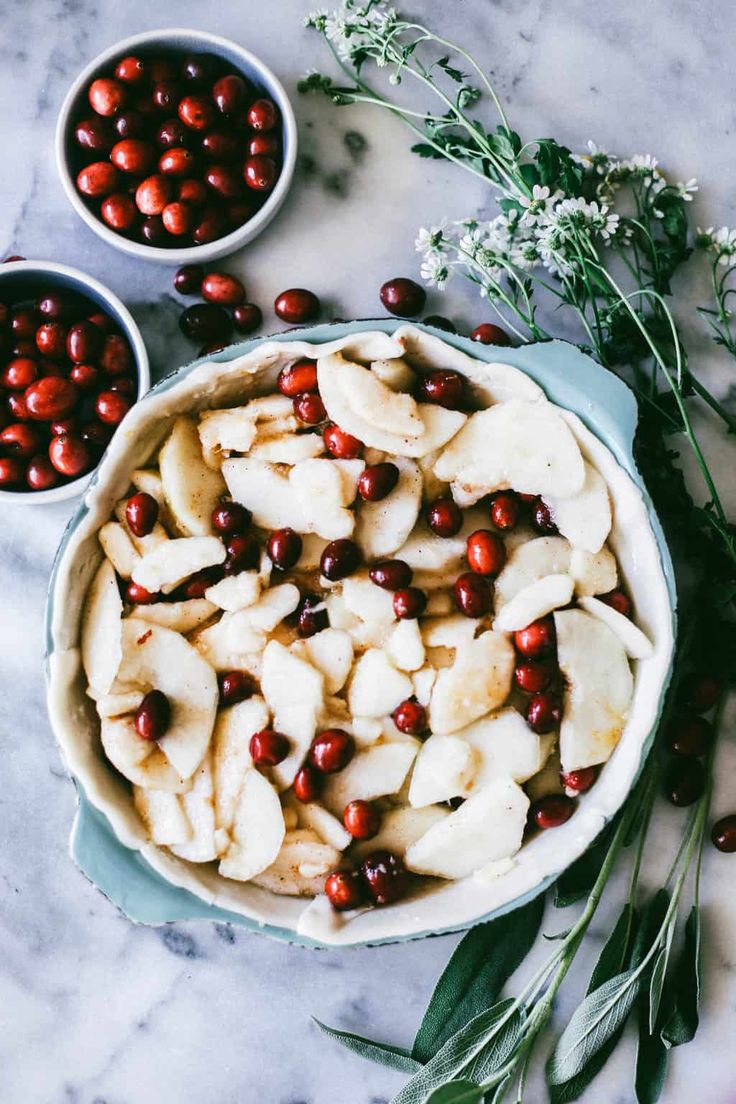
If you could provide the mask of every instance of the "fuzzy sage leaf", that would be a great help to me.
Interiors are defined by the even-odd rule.
[[[412,1074],[421,1069],[421,1064],[413,1058],[407,1050],[383,1043],[379,1043],[359,1035],[349,1032],[330,1027],[315,1018],[314,1021],[323,1033],[338,1042],[347,1049],[366,1059],[386,1066],[401,1072]]]
[[[425,1104],[479,1104],[483,1099],[484,1091],[472,1082],[464,1080],[455,1080],[444,1085],[432,1092]]]
[[[608,981],[588,995],[572,1016],[547,1064],[547,1081],[553,1085],[567,1081],[579,1074],[590,1060],[624,1024],[638,993],[639,983],[635,970],[629,969]]]
[[[673,971],[672,988],[667,1015],[661,1033],[662,1041],[668,1046],[684,1045],[693,1039],[697,1031],[699,1023],[700,975],[700,946],[701,936],[700,913],[697,906],[693,906],[689,914],[685,927],[683,947]]]

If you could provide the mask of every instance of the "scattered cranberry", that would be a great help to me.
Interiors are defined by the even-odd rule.
[[[303,803],[310,803],[317,799],[321,791],[324,779],[324,775],[320,772],[307,765],[300,768],[293,781],[293,788],[296,798]]]
[[[78,393],[77,389],[71,381],[62,377],[48,376],[31,383],[25,391],[25,401],[29,417],[37,421],[55,421],[65,417],[72,412],[77,401]]]
[[[52,464],[59,473],[70,478],[74,478],[79,476],[89,469],[92,461],[88,447],[80,437],[72,434],[65,434],[51,438],[49,446],[49,457]]]
[[[337,581],[352,575],[360,565],[363,556],[357,544],[349,539],[338,539],[328,543],[323,550],[320,561],[320,570],[323,576],[330,581]]]
[[[251,534],[235,534],[228,538],[226,544],[227,555],[224,564],[224,571],[226,575],[232,575],[248,570],[252,570],[258,567],[260,560],[260,549],[256,538]]]
[[[401,620],[415,620],[426,610],[427,600],[426,594],[421,589],[414,587],[400,588],[394,592],[392,605],[395,616]]]
[[[373,583],[385,590],[392,591],[404,590],[410,586],[414,572],[404,560],[385,560],[377,563],[369,569],[369,576]]]
[[[245,533],[249,529],[253,515],[247,508],[236,502],[222,502],[214,508],[211,519],[213,526],[217,532],[225,536],[230,536],[236,533]]]
[[[423,401],[436,404],[448,409],[461,410],[466,404],[466,394],[465,381],[459,373],[446,369],[436,369],[421,377],[418,389],[418,397]]]
[[[562,716],[562,708],[558,696],[548,692],[540,692],[533,695],[528,704],[526,714],[526,719],[530,728],[538,734],[545,734],[558,727]]]
[[[185,336],[199,342],[227,339],[230,333],[232,323],[230,317],[222,307],[211,303],[197,303],[185,309],[182,314],[179,321],[180,327]]]
[[[212,272],[205,276],[201,285],[201,293],[204,300],[224,306],[234,307],[242,303],[245,299],[245,289],[241,281],[236,277],[226,273]]]
[[[342,729],[335,728],[322,731],[313,739],[308,755],[309,763],[317,770],[323,773],[334,773],[344,769],[353,757],[355,750],[355,743],[353,737]]]
[[[516,649],[524,656],[528,658],[538,658],[548,654],[554,650],[555,642],[554,622],[551,617],[545,617],[534,622],[524,628],[515,632],[514,641]]]
[[[491,520],[495,527],[502,531],[510,531],[514,529],[518,521],[521,508],[520,500],[512,491],[498,493],[493,496],[490,507],[490,514]]]
[[[455,602],[461,613],[470,618],[478,618],[483,616],[491,610],[491,590],[486,579],[473,572],[468,572],[459,576],[454,585],[454,592]]]
[[[537,497],[532,504],[531,517],[532,524],[536,531],[545,535],[556,535],[559,531],[553,519],[549,508],[540,497]]]
[[[340,459],[352,459],[361,457],[363,447],[363,443],[353,436],[347,433],[335,424],[330,424],[324,429],[323,438],[326,449],[334,457]]]
[[[272,729],[265,729],[254,734],[251,738],[249,744],[249,751],[254,764],[258,766],[275,766],[284,760],[289,753],[290,746],[288,738],[282,734]]]
[[[495,576],[500,572],[506,561],[506,550],[503,541],[494,533],[489,530],[477,530],[468,537],[466,545],[466,557],[472,571],[482,576]]]
[[[38,454],[31,459],[25,473],[27,485],[34,491],[47,490],[57,485],[60,479],[59,474],[53,466],[48,456]]]
[[[599,595],[599,600],[608,605],[619,613],[626,617],[631,617],[632,605],[630,598],[620,589],[616,589],[604,595]]]
[[[410,883],[410,877],[400,857],[387,850],[374,851],[364,859],[360,868],[361,875],[369,896],[375,905],[383,905],[393,903],[405,895]]]
[[[262,313],[260,309],[256,304],[250,303],[242,303],[235,307],[233,311],[233,323],[235,328],[239,333],[246,334],[250,334],[259,328],[262,323]]]
[[[555,794],[549,794],[539,799],[532,804],[529,813],[530,822],[540,829],[544,830],[559,827],[571,818],[576,808],[574,800],[567,795]]]
[[[353,838],[362,840],[374,837],[379,832],[381,821],[381,815],[376,805],[366,800],[356,799],[346,806],[343,813],[343,824]]]
[[[321,304],[319,299],[313,292],[300,288],[292,288],[281,293],[274,302],[274,311],[280,319],[288,323],[297,325],[312,321],[318,316]]]
[[[470,337],[474,341],[489,345],[507,346],[511,345],[511,339],[507,333],[497,325],[490,323],[482,323],[473,330]]]
[[[251,697],[254,691],[253,681],[247,673],[237,670],[225,671],[218,675],[219,698],[221,705],[228,706],[243,701]]]
[[[99,115],[107,117],[115,115],[125,103],[126,95],[125,89],[119,80],[100,78],[93,81],[89,89],[88,96],[89,102],[94,111]]]
[[[310,425],[315,425],[324,421],[326,417],[326,410],[319,394],[312,393],[300,395],[293,400],[293,407],[295,415],[304,423]]]
[[[366,467],[361,474],[358,481],[358,493],[364,500],[372,502],[379,501],[387,497],[396,486],[399,478],[399,468],[391,462],[383,462],[378,464]]]
[[[144,697],[135,714],[134,721],[135,730],[142,739],[153,741],[161,739],[169,728],[171,716],[171,707],[168,699],[162,691],[155,689],[148,692]]]
[[[318,392],[317,368],[316,362],[302,359],[280,371],[277,382],[278,389],[284,396],[295,398],[303,394]]]
[[[699,760],[688,758],[673,758],[669,764],[665,778],[665,793],[669,801],[675,806],[684,807],[691,805],[701,796],[705,786],[705,771]]]
[[[725,853],[731,853],[736,852],[736,814],[731,814],[721,819],[715,823],[712,829],[711,838],[714,845],[717,849]]]
[[[535,694],[546,689],[552,681],[553,670],[550,664],[545,661],[534,660],[518,664],[514,671],[514,681],[518,688],[526,693]]]
[[[323,601],[317,594],[305,594],[301,600],[296,615],[298,635],[303,638],[308,638],[328,627],[329,623],[327,611]]]
[[[132,604],[144,605],[153,603],[159,601],[159,594],[151,592],[139,584],[131,581],[127,584],[125,595],[126,601]]]
[[[441,315],[431,315],[423,318],[423,323],[446,332],[453,333],[457,333],[457,328],[451,320]]]
[[[13,488],[21,484],[24,478],[25,466],[22,460],[16,457],[5,457],[0,459],[0,487],[5,488]]]
[[[412,280],[407,278],[394,278],[384,283],[380,290],[380,299],[385,309],[394,315],[402,317],[413,317],[419,314],[423,310],[426,300],[426,293],[422,287]]]
[[[360,874],[357,870],[334,870],[327,876],[324,889],[325,893],[333,908],[338,911],[346,911],[358,908],[365,901],[365,890]]]
[[[439,498],[429,508],[427,512],[427,523],[432,531],[440,537],[448,538],[457,534],[462,526],[462,512],[452,498]]]
[[[597,779],[599,772],[599,767],[595,766],[591,766],[567,772],[560,772],[560,780],[569,796],[575,796],[589,791],[592,787]]]
[[[681,713],[672,720],[666,731],[666,741],[669,748],[676,754],[683,757],[699,757],[707,754],[713,739],[713,730],[709,722],[696,714]]]
[[[722,683],[717,678],[707,675],[691,676],[687,681],[684,688],[685,703],[695,713],[702,713],[709,712],[717,703],[722,690]]]
[[[116,391],[108,390],[99,393],[95,403],[95,411],[99,420],[105,424],[113,426],[118,426],[133,405],[130,398]]]
[[[272,532],[267,541],[267,553],[274,565],[281,570],[288,570],[296,565],[301,555],[303,543],[301,535],[291,528],[286,527]]]
[[[200,291],[205,275],[203,267],[197,264],[190,264],[182,267],[177,270],[174,279],[174,286],[176,291],[184,295],[196,294]]]
[[[139,491],[130,497],[126,503],[125,514],[127,523],[132,533],[137,537],[142,538],[151,533],[158,519],[159,507],[155,498],[146,492]]]
[[[428,727],[428,719],[425,707],[413,699],[407,699],[399,704],[391,715],[395,725],[402,733],[415,736],[426,732]]]

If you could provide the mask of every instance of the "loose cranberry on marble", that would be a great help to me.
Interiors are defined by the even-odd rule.
[[[365,900],[365,888],[358,870],[335,870],[328,875],[325,882],[324,892],[333,908],[338,911],[348,911],[358,908]]]
[[[540,692],[533,695],[527,706],[526,719],[530,728],[538,734],[544,734],[552,731],[559,726],[562,714],[562,707],[559,698],[554,694],[547,692]]]
[[[235,307],[233,311],[233,324],[236,330],[242,334],[250,334],[256,330],[261,326],[263,318],[261,309],[256,304],[250,303],[242,303]]]
[[[493,495],[490,506],[490,514],[491,520],[495,527],[502,531],[510,531],[514,529],[518,521],[521,509],[521,504],[518,496],[511,491],[503,491]]]
[[[394,614],[399,620],[415,620],[426,610],[427,600],[426,593],[417,587],[408,587],[395,590],[392,603]]]
[[[715,847],[722,852],[727,853],[732,853],[736,852],[736,814],[732,814],[722,818],[713,825],[711,835],[711,839]]]
[[[226,231],[226,220],[222,211],[214,207],[208,207],[203,210],[192,232],[192,238],[196,244],[205,244],[214,240],[221,236]]]
[[[224,306],[231,307],[237,306],[245,300],[245,289],[241,281],[236,277],[230,274],[219,272],[211,272],[204,277],[201,284],[201,293],[204,300]]]
[[[78,395],[77,389],[71,381],[61,377],[45,377],[34,382],[26,389],[25,398],[28,414],[35,421],[54,421],[65,417],[72,412],[77,401]]]
[[[129,498],[126,504],[125,511],[126,522],[132,533],[138,538],[142,538],[151,533],[158,519],[159,507],[157,500],[151,495],[142,491],[138,491]]]
[[[699,760],[690,758],[673,758],[669,764],[665,774],[664,792],[669,801],[674,805],[680,807],[685,807],[694,803],[702,794],[705,786],[706,772]]]
[[[212,88],[212,98],[217,108],[222,114],[231,115],[235,113],[244,106],[249,92],[248,86],[242,76],[235,74],[229,74],[217,79]]]
[[[232,325],[232,320],[225,310],[216,304],[208,303],[197,303],[185,309],[180,316],[179,323],[181,329],[185,336],[195,341],[202,342],[216,340],[225,340],[229,337]]]
[[[555,649],[555,637],[554,622],[551,617],[545,617],[534,622],[522,629],[515,632],[514,637],[514,643],[517,651],[527,658],[537,658],[547,655]]]
[[[529,812],[529,820],[538,828],[544,830],[558,827],[568,821],[575,811],[576,806],[574,800],[567,795],[557,794],[550,794],[538,799],[532,805]]]
[[[136,204],[140,212],[147,216],[160,215],[173,196],[173,188],[170,179],[160,174],[155,174],[145,178],[137,187],[135,197]]]
[[[243,175],[247,186],[255,191],[268,191],[273,187],[278,175],[278,166],[273,158],[262,155],[248,156],[244,164]]]
[[[141,176],[148,171],[155,158],[154,148],[146,142],[136,138],[127,138],[115,144],[110,154],[110,159],[115,167],[123,173]]]
[[[104,339],[99,359],[100,366],[107,375],[114,376],[122,375],[132,371],[134,364],[132,352],[128,342],[121,334],[107,334]]]
[[[587,792],[591,789],[598,777],[600,768],[597,766],[591,766],[567,772],[560,772],[560,780],[565,789],[568,796],[575,796]]]
[[[129,55],[120,60],[117,64],[115,70],[115,76],[118,80],[127,85],[136,85],[141,83],[146,76],[146,68],[145,64],[141,58],[135,56]]]
[[[233,575],[248,570],[252,570],[258,567],[260,560],[260,549],[257,539],[251,534],[236,534],[229,537],[226,542],[226,559],[224,563],[224,571],[226,575]]]
[[[506,549],[501,537],[489,530],[480,529],[473,532],[468,538],[466,544],[466,557],[471,570],[475,573],[485,576],[495,576],[501,571],[506,561]]]
[[[126,601],[132,604],[141,605],[151,604],[158,601],[161,596],[156,592],[151,592],[141,585],[131,581],[126,585],[125,596]]]
[[[196,264],[184,265],[176,271],[174,278],[174,287],[176,291],[183,295],[190,295],[197,294],[200,290],[205,274],[204,268],[200,265]]]
[[[230,200],[238,199],[242,194],[243,190],[242,179],[233,167],[220,163],[211,165],[206,171],[205,180],[210,189],[221,199]]]
[[[196,207],[204,205],[208,198],[207,188],[203,182],[197,179],[183,179],[178,185],[178,192],[177,197],[180,202],[186,203],[191,206]]]
[[[66,358],[66,348],[67,328],[59,321],[44,322],[37,330],[35,338],[37,349],[44,356],[56,361]]]
[[[631,617],[632,605],[630,598],[620,589],[616,589],[606,594],[598,595],[599,600],[608,605],[619,613],[626,617]]]
[[[532,660],[517,665],[514,671],[514,681],[518,688],[526,693],[535,694],[546,689],[552,681],[553,669],[549,663],[543,660]]]
[[[545,535],[555,535],[559,532],[558,528],[553,519],[550,509],[541,497],[537,497],[532,503],[531,512],[531,519],[534,529],[538,532]]]
[[[369,801],[357,799],[346,805],[343,814],[343,823],[345,828],[354,839],[366,840],[373,837],[378,833],[381,823],[381,815],[376,805]]]
[[[400,703],[392,713],[392,719],[397,729],[405,734],[416,736],[426,732],[428,728],[428,720],[426,708],[414,699],[407,699]]]
[[[156,741],[162,738],[166,733],[169,727],[171,718],[171,707],[168,699],[162,691],[155,689],[150,691],[145,695],[134,716],[134,726],[137,733],[143,740]]]
[[[5,387],[11,390],[23,391],[32,384],[38,378],[39,372],[38,363],[29,357],[14,357],[5,366],[0,375],[0,383]]]
[[[324,775],[310,766],[306,765],[300,768],[293,781],[294,796],[302,803],[311,803],[319,797],[324,781]]]
[[[457,333],[457,328],[451,320],[441,315],[431,315],[423,318],[423,323],[446,332]]]
[[[683,712],[673,718],[666,730],[666,742],[669,748],[676,754],[683,757],[700,757],[707,753],[713,741],[713,729],[709,722],[695,713],[690,714]]]
[[[316,425],[324,421],[326,417],[326,410],[319,394],[312,393],[297,396],[293,401],[293,405],[294,415],[307,425]]]
[[[460,374],[448,369],[437,369],[424,375],[420,379],[418,389],[418,398],[423,401],[436,404],[448,409],[458,410],[463,408],[466,404],[466,388],[465,381]]]
[[[290,569],[295,566],[301,556],[303,544],[302,537],[294,529],[286,527],[272,532],[267,541],[267,553],[274,566],[284,571]]]
[[[343,430],[335,424],[330,424],[324,429],[323,440],[327,451],[337,459],[352,459],[361,457],[363,446],[361,441]]]
[[[323,550],[320,561],[320,570],[323,576],[331,581],[337,581],[352,575],[358,568],[362,561],[362,554],[358,545],[350,539],[338,539],[328,543]]]
[[[221,502],[214,508],[211,518],[213,526],[218,533],[224,536],[230,536],[237,533],[242,534],[247,532],[251,524],[252,514],[245,506],[235,502]]]
[[[428,526],[436,534],[441,537],[448,538],[457,534],[462,526],[462,512],[452,498],[438,498],[428,509],[426,516]]]
[[[158,164],[159,171],[165,175],[177,177],[188,177],[192,175],[196,165],[196,159],[193,153],[185,147],[172,147],[166,149],[160,156]]]
[[[365,857],[360,868],[361,875],[369,896],[375,905],[385,905],[395,902],[405,895],[410,885],[410,876],[401,858],[388,850],[378,850]]]
[[[219,701],[222,705],[227,706],[243,701],[251,697],[254,692],[254,682],[248,673],[238,670],[231,670],[218,674]]]
[[[160,80],[154,84],[152,95],[152,101],[155,108],[159,111],[168,113],[177,110],[178,102],[181,95],[181,89],[178,83],[174,80]]]
[[[279,136],[273,133],[260,133],[251,137],[248,143],[247,150],[249,156],[267,156],[275,159],[281,153],[281,144]]]
[[[387,497],[396,486],[399,479],[399,468],[391,462],[382,462],[365,468],[358,479],[358,493],[362,499],[372,502],[379,501]]]
[[[491,610],[491,589],[486,579],[473,572],[468,572],[459,576],[454,585],[454,596],[456,604],[461,613],[470,618],[478,618],[483,616]]]
[[[80,120],[75,127],[75,138],[78,146],[87,151],[98,153],[108,153],[114,143],[114,133],[110,125],[101,117],[92,117],[87,119]]]
[[[369,577],[374,584],[387,591],[396,591],[410,587],[413,575],[413,571],[405,561],[399,560],[384,560],[373,565],[369,570]]]
[[[345,768],[353,757],[355,750],[355,741],[350,734],[339,728],[331,728],[318,733],[313,740],[308,753],[308,760],[312,767],[324,774],[335,773]]]
[[[258,132],[271,131],[279,124],[279,114],[278,109],[272,100],[265,98],[260,98],[252,103],[247,113],[247,123],[254,130]]]
[[[88,92],[89,103],[94,111],[99,115],[106,117],[114,116],[126,102],[126,93],[124,85],[118,80],[107,78],[98,78],[91,83]]]
[[[384,308],[392,314],[401,317],[413,317],[419,314],[423,310],[426,300],[426,291],[413,280],[406,278],[393,278],[383,284],[380,290],[380,298]]]
[[[471,340],[489,345],[507,346],[511,345],[511,339],[507,333],[500,327],[491,323],[482,323],[473,330],[471,334]]]
[[[79,191],[84,195],[90,198],[101,198],[114,192],[119,182],[119,174],[115,166],[108,161],[99,161],[86,166],[77,175],[76,184]]]
[[[88,446],[79,436],[72,434],[65,434],[51,438],[49,446],[49,458],[55,469],[63,475],[74,478],[80,475],[89,469],[91,465],[91,457]]]
[[[295,398],[302,394],[311,393],[316,393],[318,389],[317,370],[316,362],[306,359],[302,359],[282,369],[279,374],[277,384],[279,391],[284,395],[291,398]]]
[[[249,750],[252,761],[257,766],[275,766],[284,760],[289,753],[290,747],[288,737],[272,729],[264,729],[252,735],[249,744]]]
[[[21,484],[24,478],[25,472],[25,463],[20,459],[16,457],[4,457],[0,459],[0,487],[5,488],[13,488]]]
[[[95,412],[98,419],[105,424],[113,426],[118,426],[133,405],[130,398],[116,391],[107,390],[99,393],[95,403]]]
[[[24,459],[28,459],[38,452],[41,445],[41,436],[37,427],[26,423],[11,423],[3,428],[0,432],[0,445],[9,455]]]
[[[327,610],[321,597],[315,594],[306,594],[301,599],[296,615],[298,635],[302,638],[309,638],[328,627],[329,621]]]
[[[194,94],[183,97],[178,105],[178,114],[181,121],[191,130],[202,131],[209,129],[215,121],[216,113],[215,104],[210,96],[202,94]]]
[[[710,711],[717,703],[722,691],[722,683],[716,677],[705,674],[691,676],[686,680],[684,688],[684,699],[687,706],[695,713],[704,713]]]
[[[276,299],[274,303],[274,311],[280,319],[291,324],[302,324],[314,320],[319,313],[321,304],[317,296],[311,291],[301,288],[292,288],[284,291]]]
[[[47,490],[59,484],[60,475],[53,466],[48,456],[39,454],[31,458],[26,469],[25,475],[26,481],[31,490]]]

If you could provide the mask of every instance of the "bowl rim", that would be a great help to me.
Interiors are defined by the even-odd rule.
[[[138,383],[136,401],[140,400],[151,388],[150,362],[141,332],[131,313],[119,297],[109,288],[96,278],[74,267],[52,261],[23,260],[0,267],[0,286],[18,273],[45,275],[71,281],[93,292],[107,303],[122,324],[134,353]],[[0,489],[0,501],[11,502],[15,504],[33,506],[46,505],[75,497],[82,493],[95,474],[101,463],[101,459],[91,471],[68,483],[42,491],[12,491]]]
[[[281,926],[276,918],[260,920],[215,901],[167,875],[145,853],[156,848],[132,849],[122,842],[106,814],[88,797],[80,780],[72,775],[79,803],[70,838],[70,852],[75,863],[96,888],[134,922],[158,924],[179,920],[203,919],[234,924],[297,945],[315,948],[377,946],[463,931],[519,908],[549,888],[563,870],[540,874],[539,882],[482,914],[443,922],[439,928],[417,928],[349,939],[315,939],[291,926]],[[629,387],[566,341],[552,341],[537,345],[547,363],[536,366],[544,388],[555,386],[575,398],[573,402],[557,396],[552,400],[567,409],[578,408],[578,416],[587,430],[588,424],[639,493],[653,537],[659,577],[666,593],[667,615],[662,627],[668,634],[662,669],[650,711],[651,726],[636,744],[636,756],[625,793],[614,807],[596,811],[596,830],[590,834],[590,820],[586,821],[585,839],[570,863],[586,851],[630,794],[652,749],[672,673],[677,616],[677,597],[673,566],[664,533],[634,458],[633,442],[637,421],[636,402]],[[475,344],[461,335],[451,334],[412,320],[384,319],[317,325],[241,342],[209,357],[203,357],[167,375],[152,392],[154,400],[192,372],[208,363],[226,363],[254,350],[264,342],[310,341],[321,344],[363,332],[381,331],[389,334],[407,323],[478,359],[489,363],[495,359],[512,363],[535,346],[513,349]],[[45,666],[47,685],[51,688],[51,663],[54,651],[54,602],[69,541],[89,510],[84,503],[69,522],[54,560],[45,615]],[[558,380],[553,359],[554,354],[585,361],[586,387],[572,371],[573,380]],[[596,383],[603,392],[603,401],[595,401]],[[599,375],[588,386],[591,368]]]
[[[64,192],[79,216],[103,241],[128,255],[154,263],[173,266],[197,262],[208,262],[232,253],[255,238],[272,220],[282,205],[292,184],[296,163],[298,141],[296,120],[291,102],[281,81],[260,58],[231,39],[194,28],[167,27],[135,34],[119,40],[96,55],[79,73],[67,91],[59,111],[54,138],[55,160]],[[201,245],[166,249],[133,241],[115,232],[88,208],[77,191],[69,166],[65,148],[74,104],[82,88],[105,64],[135,48],[161,43],[173,38],[186,39],[201,52],[209,47],[212,53],[237,56],[244,67],[255,71],[260,81],[277,103],[281,113],[283,126],[283,159],[281,172],[275,187],[262,207],[241,226],[212,242]]]

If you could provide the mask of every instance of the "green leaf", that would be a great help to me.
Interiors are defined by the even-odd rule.
[[[444,154],[432,146],[425,143],[418,143],[411,146],[411,151],[423,158],[427,158],[444,160]]]
[[[426,1100],[426,1104],[479,1104],[483,1099],[484,1091],[472,1082],[464,1080],[454,1080],[435,1090]]]
[[[347,1049],[366,1059],[402,1072],[413,1074],[422,1068],[421,1063],[414,1059],[407,1050],[383,1043],[379,1043],[356,1034],[330,1027],[315,1018],[314,1021],[323,1033],[335,1040]]]
[[[661,888],[651,900],[645,910],[634,940],[631,956],[631,966],[638,966],[647,954],[661,926],[668,908],[670,900],[669,892]]]
[[[625,1023],[639,989],[639,981],[633,970],[627,970],[608,981],[588,995],[575,1011],[547,1063],[547,1079],[552,1086],[570,1080],[582,1071],[590,1060]]]
[[[556,884],[555,907],[560,908],[568,907],[589,894],[597,878],[614,830],[613,821],[600,835],[590,848],[561,875]]]
[[[639,1011],[639,1033],[635,1079],[635,1087],[638,1104],[656,1104],[661,1095],[667,1070],[668,1051],[657,1032],[651,1030],[652,1014],[650,992],[642,992]]]
[[[495,1002],[505,983],[524,958],[534,943],[544,913],[544,894],[522,907],[470,930],[457,946],[435,988],[414,1041],[412,1055],[421,1062],[427,1062],[446,1041],[472,1019]]]
[[[683,947],[673,971],[671,992],[668,1003],[669,1012],[661,1032],[662,1039],[665,1045],[674,1046],[684,1045],[693,1039],[697,1031],[699,1023],[701,923],[698,906],[693,906],[686,921]]]

